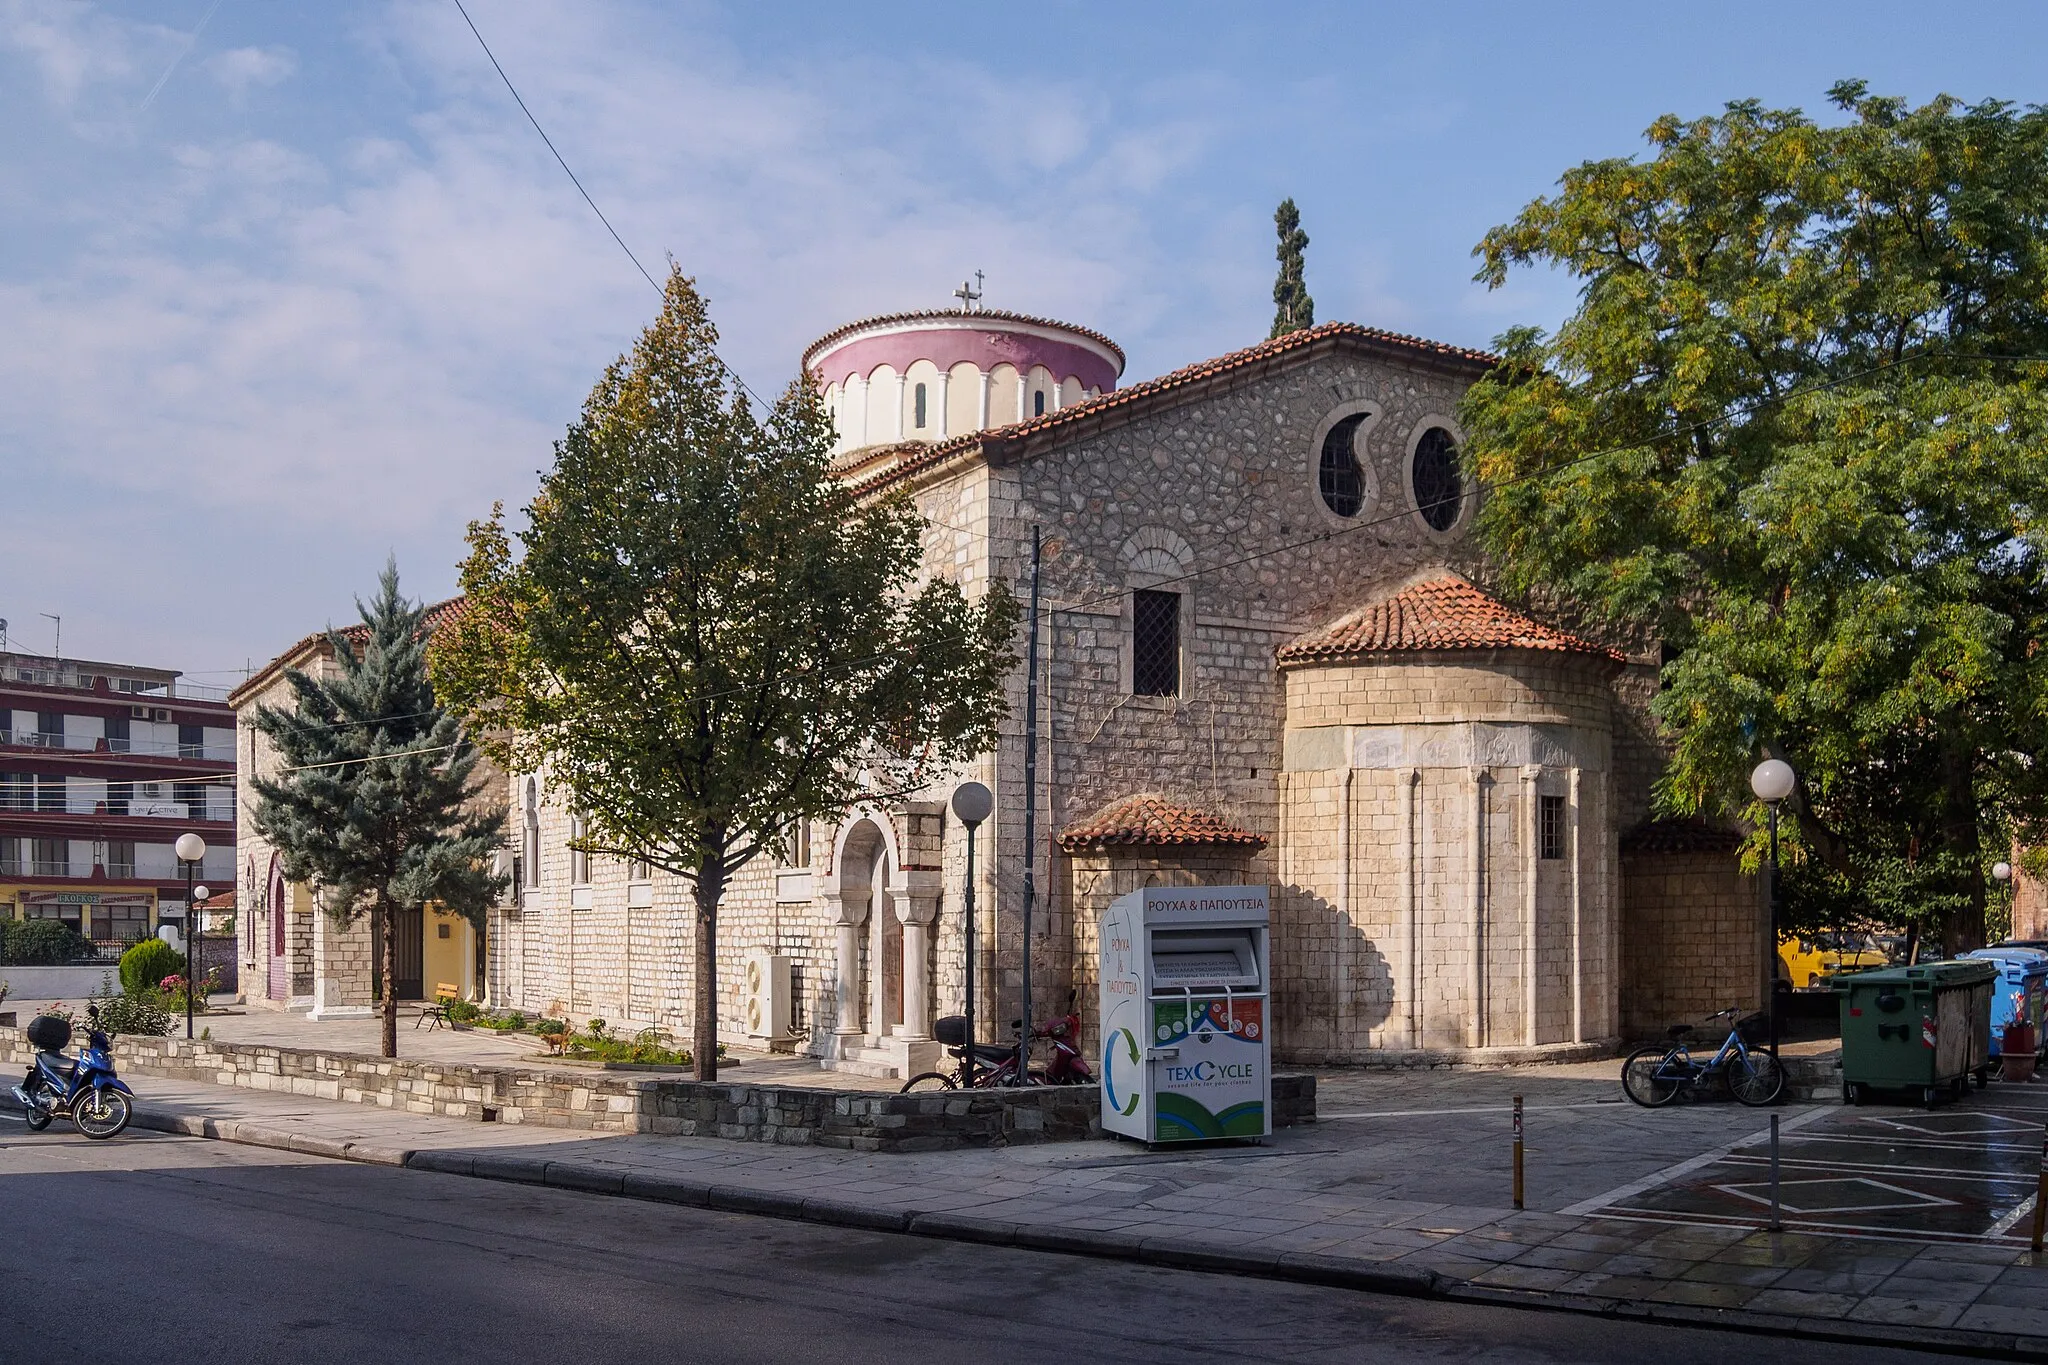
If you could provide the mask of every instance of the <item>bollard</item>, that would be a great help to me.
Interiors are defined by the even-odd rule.
[[[1517,1211],[1524,1209],[1524,1147],[1523,1098],[1517,1094],[1513,1099],[1513,1167],[1512,1184],[1513,1206]]]
[[[1780,1117],[1774,1113],[1770,1117],[1770,1231],[1777,1232],[1782,1230],[1780,1203],[1780,1152],[1779,1143]]]
[[[2044,1127],[2043,1153],[2040,1172],[2038,1176],[2032,1222],[2031,1248],[2037,1257],[2043,1252],[2044,1224],[2048,1224],[2048,1127]]]

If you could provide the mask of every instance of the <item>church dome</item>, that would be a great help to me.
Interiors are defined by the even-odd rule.
[[[815,376],[840,436],[834,452],[906,441],[936,442],[1044,415],[1113,390],[1126,362],[1123,352],[1106,335],[1073,324],[997,310],[970,309],[897,313],[868,318],[842,326],[813,343],[803,354],[803,367]]]

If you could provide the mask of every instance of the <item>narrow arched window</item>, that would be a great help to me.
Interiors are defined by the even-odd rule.
[[[1323,442],[1320,454],[1318,479],[1320,496],[1327,507],[1338,516],[1349,518],[1358,515],[1364,504],[1364,474],[1354,447],[1357,432],[1371,414],[1359,413],[1341,419],[1330,429]]]
[[[1033,416],[1043,416],[1046,409],[1046,396],[1043,390],[1034,391],[1033,410]]]
[[[1439,533],[1450,530],[1459,519],[1465,490],[1454,439],[1443,427],[1432,427],[1425,431],[1416,446],[1411,469],[1415,505],[1428,525]]]
[[[914,428],[923,429],[927,424],[927,385],[921,382],[914,387]]]

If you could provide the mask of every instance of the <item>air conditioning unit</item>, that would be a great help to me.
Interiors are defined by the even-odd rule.
[[[749,1037],[775,1043],[789,1038],[791,1022],[791,960],[788,956],[756,951],[748,955],[743,969],[741,1004],[744,1028]]]
[[[150,719],[155,722],[166,723],[172,719],[171,711],[167,708],[151,708]]]
[[[148,720],[150,712],[148,707],[140,705],[130,705],[130,719]]]

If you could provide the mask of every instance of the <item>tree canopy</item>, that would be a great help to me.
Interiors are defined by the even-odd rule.
[[[1279,267],[1273,291],[1276,312],[1269,339],[1312,327],[1315,321],[1314,304],[1305,283],[1305,252],[1310,240],[1302,226],[1298,209],[1291,197],[1282,202],[1275,213],[1277,241],[1276,252]]]
[[[646,861],[692,882],[696,904],[694,1058],[700,1079],[716,1075],[716,915],[731,875],[802,819],[836,817],[858,801],[908,789],[994,744],[1017,609],[1000,582],[972,602],[955,583],[923,574],[919,517],[904,495],[857,498],[830,472],[833,429],[810,376],[795,378],[762,421],[716,355],[717,333],[690,279],[672,271],[661,312],[629,353],[609,366],[562,441],[514,545],[499,513],[473,526],[462,578],[467,607],[435,641],[435,679],[456,705],[490,731],[491,748],[513,771],[544,771],[567,791],[585,823],[584,850]]]
[[[330,630],[327,637],[340,673],[324,679],[294,668],[284,674],[296,698],[293,708],[258,706],[253,724],[273,742],[280,768],[275,776],[252,775],[255,829],[276,847],[286,877],[316,887],[326,915],[345,927],[373,910],[379,918],[384,1056],[396,1056],[396,910],[428,907],[466,916],[481,932],[486,909],[507,884],[491,867],[492,854],[503,842],[504,812],[476,806],[478,754],[457,717],[438,702],[426,668],[427,627],[424,608],[401,597],[396,564],[387,564],[372,603],[357,604],[366,636],[359,648],[346,632]]]
[[[1466,398],[1467,461],[1490,491],[1479,524],[1512,589],[1563,591],[1615,627],[1662,639],[1667,655],[1656,710],[1675,747],[1657,798],[1666,813],[1735,812],[1749,804],[1745,774],[1764,755],[1785,757],[1797,769],[1792,884],[1810,914],[1859,914],[1937,927],[1950,950],[1983,941],[1986,864],[2048,815],[2038,756],[2048,735],[2042,516],[2048,505],[2048,111],[1940,98],[1916,109],[1847,81],[1830,90],[1836,122],[1740,101],[1714,117],[1653,123],[1648,158],[1589,161],[1479,244],[1479,280],[1498,288],[1515,266],[1548,266],[1581,281],[1578,308],[1553,336],[1522,328],[1501,339],[1505,362]]]

